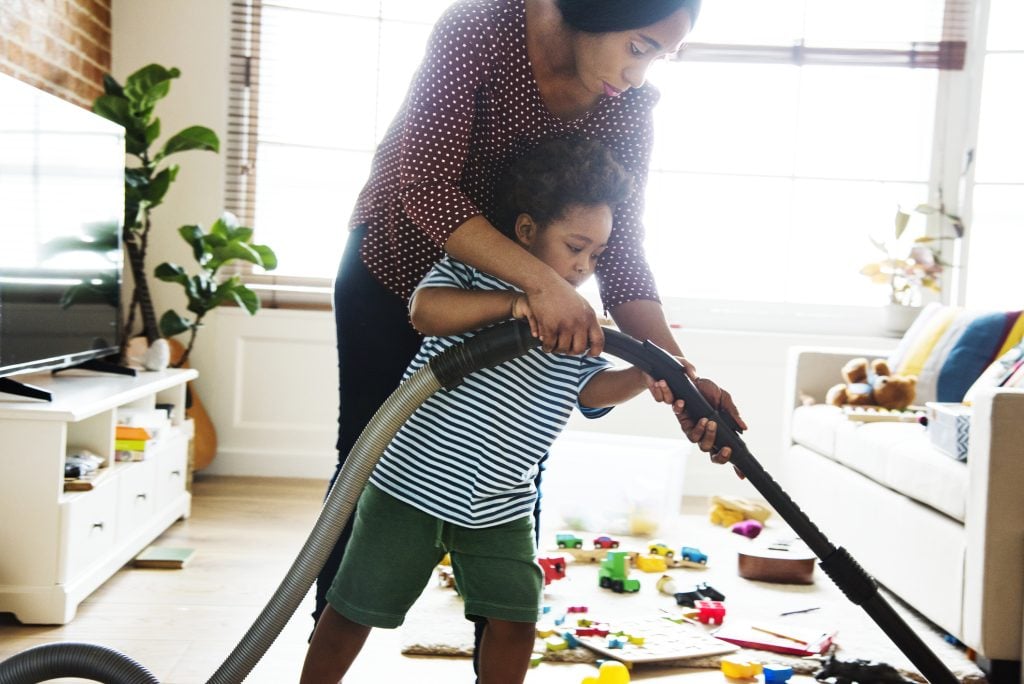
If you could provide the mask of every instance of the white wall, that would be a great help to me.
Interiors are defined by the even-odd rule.
[[[202,373],[195,389],[218,429],[219,454],[206,473],[272,475],[327,478],[333,468],[337,402],[333,320],[329,312],[265,310],[253,319],[235,308],[217,311],[200,334],[192,365]],[[159,110],[165,135],[192,124],[207,125],[224,138],[227,113],[229,2],[225,0],[113,0],[113,73],[119,80],[150,61],[181,68],[182,73]],[[880,348],[892,345],[892,340],[869,337],[683,329],[677,335],[684,352],[698,365],[698,371],[731,390],[750,427],[745,442],[769,472],[778,472],[783,418],[784,363],[788,346],[811,344]],[[191,257],[175,231],[179,225],[197,222],[207,226],[222,210],[224,163],[222,155],[193,152],[177,156],[183,168],[164,205],[155,210],[156,229],[151,242],[151,267],[163,259],[190,263]],[[574,417],[571,429],[682,439],[671,413],[643,396],[595,422]],[[712,466],[704,455],[694,453],[686,471],[685,495],[703,495],[715,493],[757,494],[727,468]],[[183,300],[178,290],[157,282],[157,310],[180,305]]]
[[[156,113],[162,122],[159,143],[188,126],[202,125],[214,130],[223,142],[226,134],[228,83],[229,1],[223,0],[112,0],[112,75],[123,84],[126,76],[151,63],[180,68],[181,76],[171,82],[169,95],[157,105]],[[153,224],[147,265],[150,271],[163,261],[171,261],[187,267],[195,264],[190,249],[177,233],[179,226],[197,223],[207,228],[223,211],[225,156],[210,152],[190,151],[171,156],[169,162],[179,164],[181,168],[162,205],[152,211]],[[183,312],[185,299],[179,286],[154,280],[149,281],[153,291],[157,316],[172,306]],[[200,343],[211,342],[201,334]],[[195,364],[202,371],[198,355]]]
[[[220,474],[274,475],[298,477],[326,477],[333,471],[335,431],[338,404],[333,320],[330,313],[286,310],[262,310],[255,318],[235,309],[220,311],[214,326],[202,333],[217,343],[204,354],[202,401],[217,426],[220,443],[217,459],[205,472]],[[882,349],[892,346],[892,339],[773,333],[767,334],[706,330],[681,330],[676,334],[685,353],[695,361],[701,374],[714,379],[732,392],[750,428],[743,438],[755,457],[773,474],[781,472],[780,462],[783,425],[786,351],[793,345],[814,345]],[[596,421],[575,416],[569,424],[572,430],[684,440],[669,409],[643,395]],[[684,495],[728,494],[758,496],[748,483],[737,480],[731,469],[711,465],[706,456],[694,451],[686,468]]]

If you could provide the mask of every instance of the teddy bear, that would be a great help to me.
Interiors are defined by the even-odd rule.
[[[885,359],[875,359],[870,362],[864,357],[852,359],[843,366],[841,373],[845,381],[830,388],[826,394],[826,403],[837,406],[850,405],[877,406],[889,409],[900,410],[907,408],[915,398],[917,377],[910,375],[893,375]]]

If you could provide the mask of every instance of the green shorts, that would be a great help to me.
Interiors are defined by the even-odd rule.
[[[544,585],[542,569],[537,564],[532,515],[498,526],[476,529],[459,526],[436,518],[385,493],[372,485],[367,485],[358,502],[353,532],[337,574],[326,596],[328,602],[335,610],[351,620],[372,627],[393,628],[402,624],[408,611],[430,581],[436,566],[446,553],[450,553],[457,588],[464,601],[464,612],[468,618],[479,617],[518,622],[536,622],[539,616]]]

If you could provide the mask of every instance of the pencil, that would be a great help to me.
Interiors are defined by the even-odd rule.
[[[757,626],[751,626],[752,629],[761,632],[784,639],[798,643],[807,646],[808,642],[799,638],[782,633],[775,630]]]
[[[819,609],[819,607],[816,606],[807,608],[788,611],[783,612],[778,615],[783,616],[805,613],[814,611]]]

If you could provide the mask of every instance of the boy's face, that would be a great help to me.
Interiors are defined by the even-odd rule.
[[[605,249],[612,229],[613,220],[612,211],[607,204],[589,206],[571,205],[560,219],[553,221],[545,228],[540,228],[526,215],[520,215],[516,226],[517,238],[529,252],[548,265],[575,287],[579,286],[593,274],[599,257]]]

